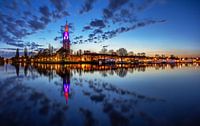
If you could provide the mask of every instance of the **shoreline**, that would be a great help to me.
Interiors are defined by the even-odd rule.
[[[52,62],[48,61],[45,61],[41,62],[18,62],[4,63],[7,64],[21,64],[19,63],[24,64],[32,64],[30,63],[37,64],[84,64],[99,65],[118,65],[122,64],[133,65],[137,65],[152,64],[183,64],[181,63],[186,64],[191,64],[195,63],[200,64],[200,62],[130,62],[132,63],[128,62],[121,62],[113,63],[115,62],[106,63],[90,62],[89,61],[83,62],[79,62],[67,61],[59,62],[61,61],[57,62],[56,61]]]

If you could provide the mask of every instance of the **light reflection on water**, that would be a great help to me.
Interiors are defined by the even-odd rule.
[[[199,82],[200,68],[199,64],[170,64],[132,65],[102,66],[73,64],[69,65],[37,64],[31,65],[22,64],[18,65],[8,65],[0,66],[0,124],[3,125],[73,125],[111,125],[115,126],[120,125],[142,125],[146,126],[150,125],[154,126],[158,125],[199,125],[200,109],[199,92],[200,86]]]

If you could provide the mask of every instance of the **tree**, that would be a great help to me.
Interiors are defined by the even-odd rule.
[[[77,51],[77,55],[81,56],[82,54],[82,50],[80,49]]]
[[[163,58],[165,58],[165,55],[163,54],[160,56]]]
[[[121,48],[116,51],[119,56],[121,56],[121,60],[122,62],[122,57],[125,56],[129,55],[128,54],[126,49],[125,48]]]
[[[123,68],[119,68],[119,70],[118,68],[116,72],[119,77],[125,77],[127,75],[128,69]]]
[[[145,57],[147,55],[143,52],[142,51],[141,56]]]
[[[16,52],[15,58],[19,58],[19,49],[17,47]]]
[[[171,55],[170,56],[171,59],[175,59],[175,57],[173,54]]]
[[[49,54],[52,55],[53,53],[53,45],[52,47],[50,43],[49,46]]]
[[[131,52],[128,52],[128,56],[133,56],[134,55],[133,51],[129,51]]]
[[[109,54],[113,54],[114,52],[114,50],[112,49],[108,51]]]
[[[26,47],[24,49],[24,56],[27,57],[28,55],[28,51]]]
[[[72,55],[74,51],[71,49],[70,50],[70,54]]]
[[[155,58],[159,58],[161,56],[159,54],[155,54]]]
[[[117,50],[117,54],[120,56],[126,56],[128,54],[126,49],[125,48],[121,48]]]
[[[103,47],[100,52],[101,53],[106,54],[108,50],[104,47]]]
[[[83,50],[79,49],[79,54],[82,55],[82,51]]]

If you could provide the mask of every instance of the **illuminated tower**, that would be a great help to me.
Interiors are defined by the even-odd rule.
[[[70,54],[70,44],[69,33],[69,29],[67,23],[66,23],[65,27],[65,31],[63,33],[63,47],[66,51],[66,54]]]

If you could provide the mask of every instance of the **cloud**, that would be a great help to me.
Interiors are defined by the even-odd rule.
[[[85,0],[83,5],[80,11],[78,12],[81,14],[85,13],[83,12],[88,12],[92,9],[92,5],[97,1],[95,0]]]
[[[42,15],[42,17],[40,17],[40,21],[41,21],[45,24],[49,24],[47,23],[51,22],[51,14],[48,7],[46,6],[41,6],[39,9],[39,10]]]
[[[40,22],[41,21],[45,24],[43,25],[50,23],[51,21],[51,19],[45,16],[43,16],[40,18]],[[45,27],[40,27],[43,29]]]
[[[66,11],[61,11],[63,12],[57,11],[52,12],[53,14],[53,19],[58,20],[56,19],[60,19],[64,17],[69,16],[69,13]]]
[[[25,37],[33,34],[37,32],[46,28],[48,24],[62,18],[70,15],[66,9],[68,3],[64,0],[50,0],[45,4],[40,3],[36,4],[30,0],[24,0],[24,5],[15,0],[11,1],[5,1],[3,5],[0,5],[1,8],[7,8],[7,11],[0,11],[0,41],[11,45],[23,47],[21,46],[27,46],[25,42],[21,41]],[[157,0],[145,0],[138,5],[134,1],[130,0],[108,0],[108,4],[102,9],[102,17],[94,18],[87,23],[89,24],[82,26],[82,31],[88,35],[83,37],[82,34],[76,35],[75,31],[75,27],[73,23],[68,23],[69,27],[70,33],[75,33],[75,35],[71,35],[74,37],[70,37],[72,44],[85,43],[92,42],[96,43],[101,42],[114,37],[122,33],[127,32],[136,28],[143,27],[149,24],[157,23],[157,21],[151,20],[145,20],[139,19],[137,13],[139,8],[142,10],[149,6]],[[97,0],[85,0],[79,11],[82,14],[91,11],[94,5]],[[65,26],[61,26],[61,30],[57,33],[61,34],[53,39],[56,41],[62,39],[62,35],[64,27]],[[13,8],[13,10],[8,8],[8,7]],[[24,7],[26,9],[20,9]],[[12,13],[13,15],[9,14]]]
[[[31,4],[30,0],[24,0],[25,3],[29,6],[31,6]]]
[[[45,28],[46,24],[41,22],[37,20],[32,20],[28,21],[30,28],[32,28],[32,30],[39,30]]]
[[[19,25],[21,27],[26,27],[26,24],[24,20],[19,19],[15,21],[15,24]]]
[[[100,29],[96,29],[92,32],[96,35],[96,34],[100,34],[104,32]]]
[[[31,49],[38,49],[38,48],[43,46],[45,45],[38,44],[35,42],[28,42],[24,45],[30,48]]]
[[[157,1],[155,0],[144,0],[142,4],[140,6],[139,4],[138,10],[140,11],[144,10]]]
[[[135,22],[137,18],[135,8],[135,4],[133,2],[129,2],[128,0],[126,1],[122,1],[123,4],[119,5],[118,4],[111,8],[112,7],[105,8],[103,11],[103,19],[107,22],[112,21],[112,23],[131,23]],[[115,9],[116,8],[118,9]]]
[[[114,12],[119,9],[125,4],[129,2],[129,0],[109,0],[109,2],[108,7],[103,10],[103,15],[105,19],[110,18],[112,17]]]
[[[55,21],[66,16],[69,16],[69,14],[66,10],[66,2],[63,0],[52,0],[48,1],[45,5],[40,4],[42,3],[36,4],[35,5],[35,1],[25,0],[24,0],[24,4],[20,3],[21,2],[14,0],[10,0],[12,1],[7,1],[1,2],[0,7],[0,41],[14,46],[20,47],[24,46],[22,42],[22,44],[18,44],[18,41],[23,40],[23,38],[27,36],[35,33],[40,30],[43,30],[50,22]],[[54,8],[50,7],[51,2],[53,6],[53,7]],[[4,9],[4,11],[1,10]]]
[[[130,0],[109,0],[108,10],[109,8],[109,10],[113,10],[114,11],[122,6],[128,2]]]
[[[47,16],[51,16],[50,11],[49,13],[49,8],[47,6],[43,6],[39,8],[39,12],[40,11],[42,15]]]
[[[93,29],[89,26],[84,26],[82,31],[85,31]]]
[[[99,19],[94,19],[96,20],[91,21],[89,25],[88,26],[84,26],[82,31],[85,31],[90,30],[94,28],[101,28],[99,29],[103,28],[107,27],[106,26],[103,20]]]
[[[61,5],[63,6],[59,5],[66,2],[62,1],[56,1],[52,0],[52,4],[53,2],[56,8],[56,10],[53,10],[51,13],[50,11],[48,7],[48,6],[45,5],[40,7],[39,10],[42,15],[43,16],[39,19],[42,21],[47,24],[52,21],[50,20],[52,19],[56,20],[70,15],[69,14],[65,9],[65,6]]]
[[[151,7],[156,4],[166,4],[167,0],[144,0],[139,4],[141,5],[138,5],[137,9],[138,11],[142,11],[146,9]]]
[[[10,45],[23,48],[25,46],[24,43],[12,42],[7,42],[8,45]]]
[[[62,36],[57,36],[53,39],[56,41],[62,39]]]
[[[16,48],[0,48],[0,50],[7,50],[12,51],[16,51]],[[18,49],[21,50],[23,49]]]
[[[114,24],[118,23],[119,25],[123,25],[122,24],[126,26],[127,24],[125,23],[132,23],[137,21],[136,16],[134,10],[134,3],[129,1],[130,0],[109,0],[107,7],[102,10],[103,16],[102,14],[102,19],[97,19],[93,20],[87,25],[83,27],[82,31],[87,31],[91,30],[92,33],[89,33],[89,37],[96,36],[91,34],[98,34],[102,31],[103,32],[103,30],[97,30],[98,29],[105,29],[113,26]],[[92,40],[87,40],[90,41]],[[98,36],[97,38],[99,38]]]
[[[84,37],[82,36],[78,36],[73,39],[75,40],[82,39]]]
[[[116,29],[109,31],[103,33],[101,38],[104,40],[113,38],[114,37],[119,34],[133,30],[137,28],[144,27],[147,25],[158,23],[162,23],[167,21],[165,20],[144,20],[146,21],[141,21],[136,23],[136,24],[131,25],[127,27],[120,27]]]
[[[74,43],[86,43],[90,42],[97,43],[107,40],[119,35],[119,34],[130,31],[136,29],[134,28],[144,27],[147,25],[165,22],[165,20],[140,19],[137,14],[138,10],[136,9],[140,8],[144,8],[149,7],[151,3],[152,3],[157,0],[144,0],[141,5],[136,4],[136,2],[129,0],[109,0],[107,5],[102,11],[102,19],[99,19],[91,20],[88,25],[84,26],[82,30],[83,32],[86,31],[88,32],[88,38],[84,40],[75,40]]]
[[[17,10],[18,8],[18,3],[14,0],[13,1],[9,3],[5,2],[4,1],[4,6],[9,9],[13,10]]]
[[[163,23],[167,21],[165,20],[157,20],[149,19],[147,20],[139,21],[133,24],[127,26],[123,26],[110,30],[106,31],[100,30],[102,29],[97,29],[93,30],[93,32],[88,35],[88,39],[84,40],[79,40],[74,42],[73,44],[77,44],[78,43],[80,44],[90,42],[96,43],[100,43],[104,41],[112,38],[117,36],[122,33],[128,32],[132,30],[135,30],[136,28],[145,27],[145,26],[157,23]]]
[[[103,28],[105,27],[105,25],[104,21],[99,19],[95,19],[95,20],[90,22],[90,26],[92,27],[96,27]]]
[[[104,9],[103,11],[103,15],[105,19],[110,18],[113,16],[113,12],[108,9]]]
[[[65,7],[66,3],[64,0],[50,0],[51,2],[55,7],[58,11],[60,11],[64,10],[66,6]]]
[[[158,23],[162,23],[167,21],[165,20],[144,20],[146,21],[141,21],[133,25],[131,25],[127,27],[120,27],[114,30],[109,31],[105,32],[104,33],[102,36],[103,39],[109,39],[114,37],[118,34],[119,34],[130,31],[131,30],[133,30],[137,28],[144,27],[147,25]]]

